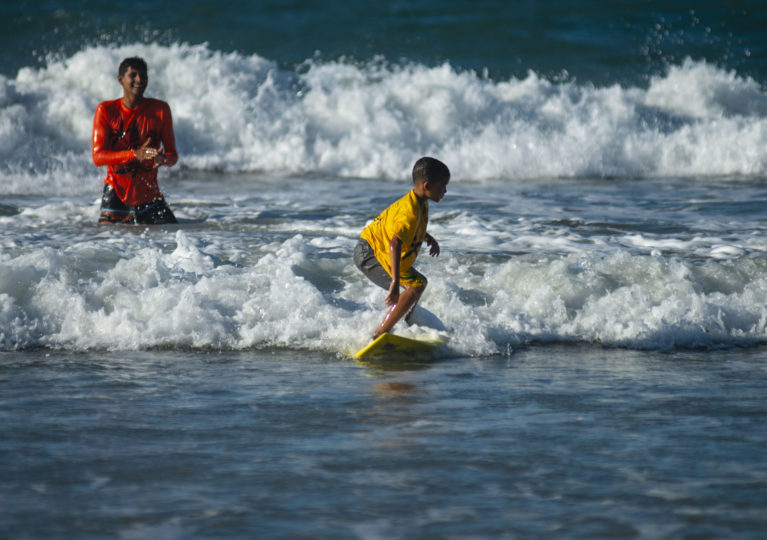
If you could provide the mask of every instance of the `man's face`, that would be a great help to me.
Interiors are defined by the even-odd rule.
[[[134,68],[129,66],[124,74],[117,77],[124,90],[125,95],[129,95],[138,98],[142,98],[148,82],[148,77],[146,72],[137,70]]]

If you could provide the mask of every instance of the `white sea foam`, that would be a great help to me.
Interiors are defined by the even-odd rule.
[[[259,56],[213,51],[206,45],[137,44],[112,48],[88,47],[70,57],[50,60],[43,68],[22,68],[14,78],[0,77],[0,193],[86,193],[98,186],[103,172],[95,170],[90,159],[90,141],[93,112],[98,102],[119,96],[115,70],[121,58],[138,53],[150,64],[150,94],[169,101],[172,105],[182,167],[201,170],[258,171],[281,174],[314,172],[347,177],[402,178],[416,153],[449,156],[455,178],[520,180],[525,178],[603,176],[628,177],[656,176],[763,175],[767,169],[767,97],[758,82],[701,61],[688,60],[650,81],[648,88],[596,87],[587,83],[546,81],[531,71],[525,78],[496,81],[444,65],[432,67],[418,64],[393,66],[381,61],[363,65],[342,61],[320,63],[307,61],[295,71],[288,71]]]
[[[0,268],[0,346],[4,350],[36,346],[81,350],[94,348],[128,350],[152,347],[181,347],[239,349],[271,347],[304,348],[346,354],[363,344],[383,313],[383,291],[368,283],[348,261],[354,239],[325,237],[317,245],[299,234],[277,242],[265,242],[242,264],[230,264],[211,252],[227,253],[226,245],[206,245],[191,232],[179,230],[174,233],[112,234],[95,244],[88,240],[57,250],[47,247],[3,255]],[[597,343],[640,348],[710,347],[754,344],[767,340],[767,256],[752,256],[698,263],[618,250],[609,255],[585,252],[563,256],[533,254],[494,260],[480,258],[468,260],[446,253],[437,261],[425,259],[418,266],[433,279],[421,304],[438,316],[450,333],[452,351],[473,355],[500,353],[526,343],[560,341]]]
[[[0,82],[0,350],[40,346],[79,350],[178,347],[238,349],[284,347],[346,353],[364,344],[383,314],[383,293],[356,271],[349,257],[362,226],[402,192],[402,184],[367,179],[404,180],[415,156],[428,153],[444,157],[454,174],[446,200],[434,206],[430,228],[444,249],[438,261],[422,255],[417,265],[431,280],[422,303],[450,331],[452,351],[473,355],[499,353],[532,342],[569,341],[641,348],[746,346],[767,341],[767,263],[760,182],[698,181],[707,174],[758,178],[765,173],[765,97],[757,83],[703,62],[687,61],[650,81],[648,88],[596,87],[575,82],[550,82],[533,73],[520,80],[495,81],[443,66],[307,62],[290,72],[261,57],[211,51],[205,44],[87,49]],[[92,166],[89,146],[92,115],[97,102],[118,95],[114,70],[122,57],[139,53],[149,61],[151,94],[172,102],[182,160],[160,180],[183,225],[150,229],[95,227],[102,173]],[[590,175],[624,177],[620,183],[583,180]],[[529,179],[575,176],[577,181]],[[677,176],[672,186],[653,177]]]

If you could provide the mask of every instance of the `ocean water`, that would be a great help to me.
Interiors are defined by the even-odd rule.
[[[181,7],[148,0],[122,6],[91,1],[66,3],[19,2],[0,11],[0,538],[214,538],[761,537],[767,525],[767,239],[767,164],[766,13],[759,3],[638,3],[485,2],[187,2]],[[430,278],[415,327],[397,326],[397,333],[415,335],[437,320],[451,341],[433,360],[355,362],[350,355],[365,344],[384,312],[384,292],[365,280],[350,258],[364,224],[408,190],[412,163],[423,154],[441,158],[453,172],[447,196],[431,208],[430,231],[443,248],[438,259],[422,255],[416,266]],[[181,224],[150,227],[97,227],[103,171],[94,166],[89,152],[93,113],[98,102],[120,96],[115,72],[121,59],[136,54],[148,60],[150,94],[171,104],[180,161],[160,173],[160,185]]]

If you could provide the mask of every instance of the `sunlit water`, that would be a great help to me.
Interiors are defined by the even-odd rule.
[[[22,2],[0,7],[0,519],[1,538],[383,538],[678,537],[761,538],[767,525],[766,386],[767,272],[767,96],[764,91],[764,13],[752,5],[647,3],[640,9],[605,2],[578,7],[555,0],[524,6],[494,2],[340,3],[183,4],[140,2],[146,16],[136,17],[133,6],[84,1],[74,6]],[[350,355],[365,344],[384,313],[383,294],[354,268],[350,254],[364,224],[409,189],[409,168],[424,153],[445,160],[453,174],[446,198],[431,206],[429,230],[443,247],[439,259],[421,255],[416,266],[430,279],[413,327],[397,326],[397,333],[417,335],[437,320],[450,340],[431,362],[356,363]],[[96,227],[104,170],[95,169],[89,152],[93,113],[98,102],[120,95],[114,72],[121,58],[138,53],[149,61],[149,93],[172,106],[180,161],[159,180],[180,225],[149,227]]]

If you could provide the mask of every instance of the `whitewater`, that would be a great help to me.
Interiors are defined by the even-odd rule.
[[[421,307],[439,318],[451,335],[450,355],[506,354],[529,343],[580,342],[641,349],[710,348],[756,345],[767,339],[767,292],[762,183],[767,165],[767,97],[757,82],[701,61],[688,60],[651,79],[647,87],[597,86],[568,79],[548,81],[531,72],[523,79],[493,80],[486,75],[442,65],[307,60],[291,72],[260,56],[215,51],[205,44],[89,46],[68,57],[49,57],[42,67],[24,67],[13,77],[0,77],[0,262],[0,346],[4,351],[40,347],[69,350],[133,350],[162,347],[237,350],[273,347],[347,354],[366,342],[383,309],[383,295],[354,269],[350,255],[360,231],[378,212],[409,189],[409,170],[420,155],[433,155],[448,163],[453,175],[446,200],[432,207],[430,230],[444,248],[438,260],[423,256],[416,265],[431,279]],[[118,94],[114,71],[121,58],[138,53],[150,63],[149,94],[170,102],[181,160],[176,168],[161,171],[160,184],[182,225],[166,227],[104,228],[95,225],[104,171],[94,167],[89,154],[94,106]]]
[[[669,66],[665,75],[651,77],[647,87],[599,86],[562,77],[561,81],[544,80],[531,70],[524,79],[493,80],[481,73],[455,69],[450,65],[392,64],[382,59],[368,63],[307,60],[291,72],[278,68],[276,63],[260,56],[211,50],[208,46],[179,43],[171,46],[135,44],[118,47],[88,47],[67,58],[48,57],[43,67],[22,67],[14,78],[0,76],[0,152],[3,194],[41,192],[34,187],[44,181],[45,192],[82,193],[98,182],[84,183],[83,178],[96,177],[88,154],[93,112],[98,103],[117,94],[115,66],[128,54],[145,56],[151,65],[151,94],[172,104],[179,148],[184,154],[181,170],[295,174],[318,173],[346,177],[400,179],[410,170],[413,150],[452,157],[454,177],[473,180],[500,179],[511,181],[540,178],[764,175],[767,164],[764,154],[767,99],[758,82],[700,60]]]

